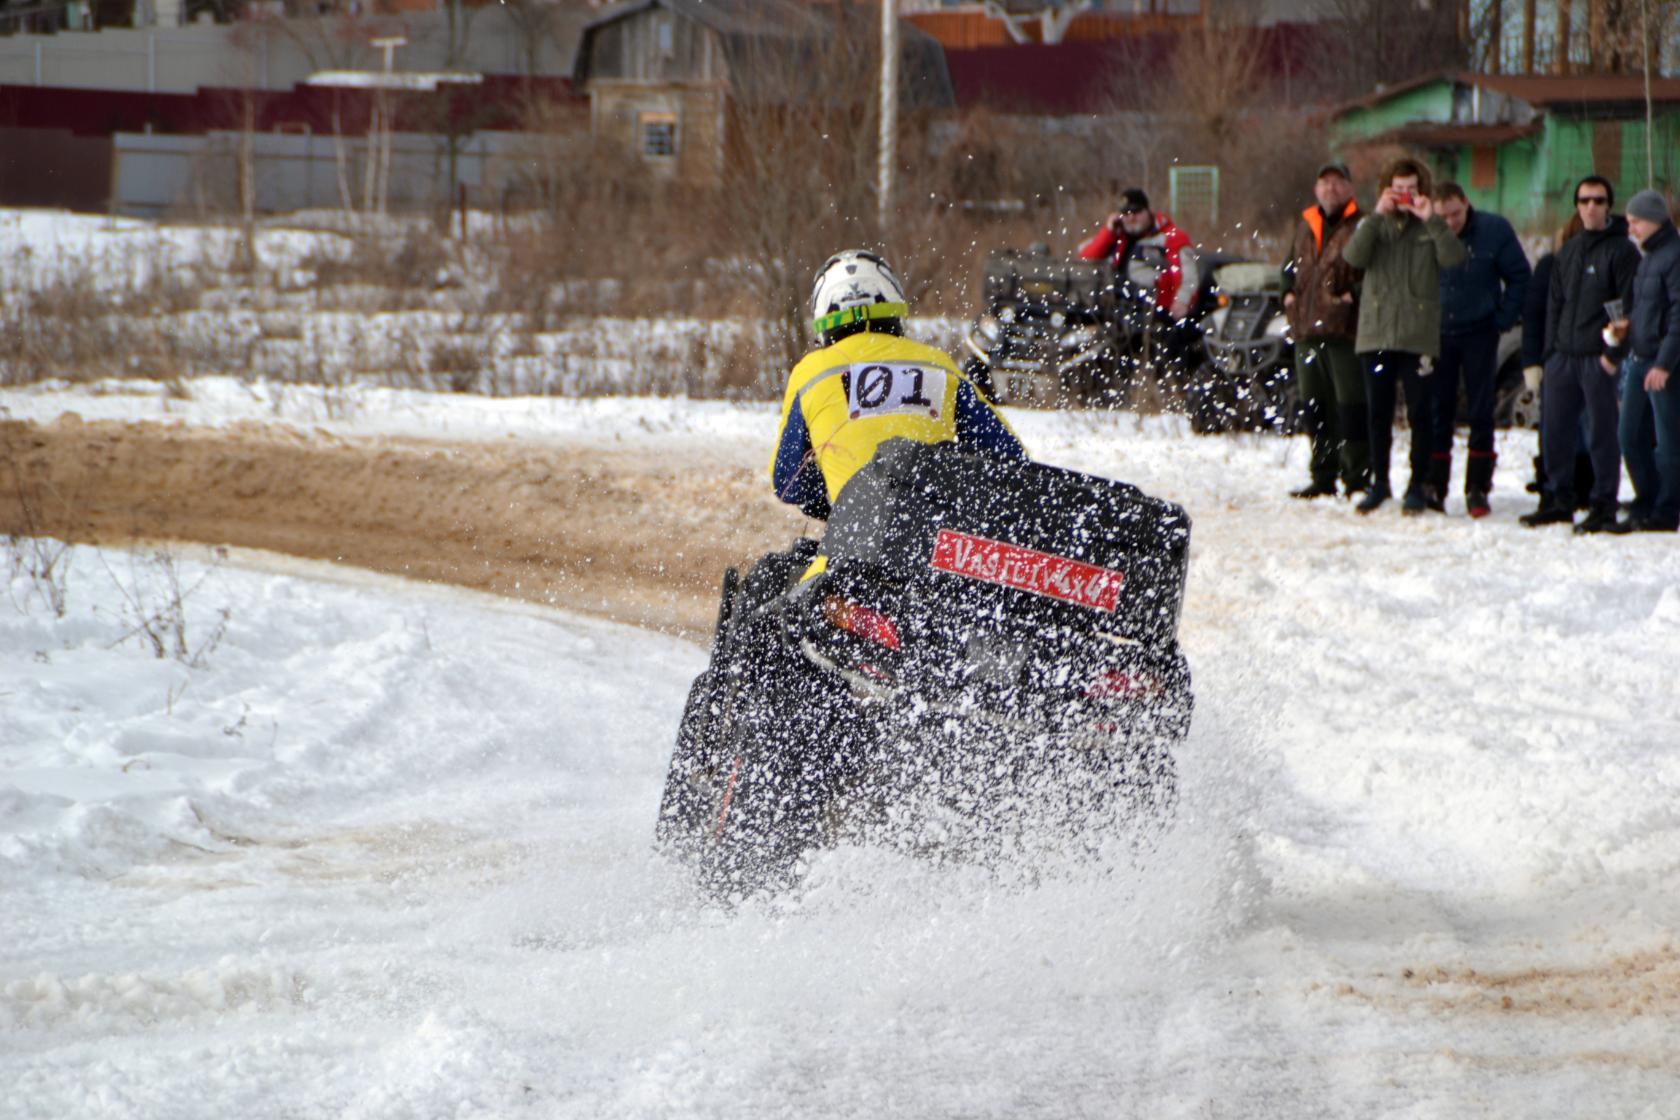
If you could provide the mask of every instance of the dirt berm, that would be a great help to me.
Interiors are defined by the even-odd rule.
[[[802,534],[809,523],[769,493],[762,457],[692,441],[620,448],[522,441],[450,442],[404,437],[351,437],[275,424],[244,423],[218,429],[159,423],[86,422],[69,413],[50,424],[0,422],[0,533],[52,536],[80,543],[119,545],[137,540],[178,540],[263,549],[474,588],[587,612],[698,639],[710,634],[722,572]]]

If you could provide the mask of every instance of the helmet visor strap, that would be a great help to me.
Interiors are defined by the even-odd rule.
[[[907,304],[903,302],[881,302],[842,309],[816,318],[813,322],[815,332],[820,335],[850,324],[885,319],[901,319],[907,316]]]

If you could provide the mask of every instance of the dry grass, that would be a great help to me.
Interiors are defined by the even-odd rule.
[[[1188,228],[1194,239],[1264,257],[1293,221],[1321,153],[1292,112],[1254,113],[1268,94],[1256,85],[1252,50],[1224,37],[1187,40],[1175,65],[1176,85],[1213,71],[1226,76],[1196,99],[1160,92],[1179,114],[1121,115],[1056,124],[977,111],[961,117],[907,117],[898,146],[904,167],[889,220],[878,220],[874,200],[873,60],[866,46],[847,42],[809,63],[833,98],[732,108],[735,141],[716,187],[660,183],[632,158],[597,144],[540,104],[531,109],[532,149],[518,161],[524,175],[492,222],[479,215],[468,236],[446,236],[429,213],[377,219],[351,213],[319,219],[341,237],[283,270],[232,258],[161,271],[156,283],[116,285],[90,267],[41,282],[13,282],[25,294],[0,304],[0,385],[118,377],[176,380],[207,374],[347,386],[359,380],[460,392],[593,394],[615,392],[774,396],[786,369],[811,343],[804,304],[813,270],[830,252],[855,244],[884,250],[897,264],[918,314],[962,318],[974,313],[977,275],[990,250],[1042,243],[1069,253],[1111,208],[1121,186],[1142,184],[1164,205],[1168,156],[1221,160],[1222,228]],[[583,328],[609,315],[613,320],[682,319],[700,323],[627,358]],[[725,344],[702,328],[730,323]],[[784,76],[792,89],[811,80],[802,72]]]

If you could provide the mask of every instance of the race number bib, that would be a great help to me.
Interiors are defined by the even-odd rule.
[[[851,419],[901,413],[925,415],[937,420],[946,395],[948,373],[944,370],[910,363],[860,363],[852,366],[842,377],[846,392],[848,413]]]

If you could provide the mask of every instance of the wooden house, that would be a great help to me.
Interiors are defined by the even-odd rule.
[[[880,11],[872,5],[850,3],[814,4],[783,0],[632,0],[607,11],[582,29],[573,70],[575,84],[589,97],[594,135],[634,155],[656,176],[697,184],[717,182],[732,144],[752,142],[739,133],[739,106],[819,102],[844,112],[874,89],[868,82],[849,82],[847,89],[823,88],[835,42],[842,36],[880,36]],[[901,20],[900,107],[907,112],[952,107],[953,97],[943,52],[936,40]]]

